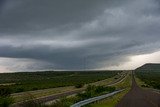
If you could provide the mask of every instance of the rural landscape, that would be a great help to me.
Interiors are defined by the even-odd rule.
[[[0,75],[0,95],[1,93],[0,102],[0,106],[3,107],[160,107],[160,64],[146,64],[134,70],[126,71],[54,71],[36,72],[2,73]],[[135,103],[133,106],[133,102]]]
[[[160,0],[0,0],[0,107],[160,107]]]

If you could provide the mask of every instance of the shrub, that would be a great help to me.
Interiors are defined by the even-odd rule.
[[[9,107],[9,104],[10,106],[13,102],[13,100],[10,96],[11,92],[10,88],[9,88],[5,86],[0,86],[0,107]]]
[[[18,93],[20,92],[24,92],[24,88],[17,88],[15,92]]]
[[[10,106],[13,102],[13,99],[10,97],[0,97],[0,107],[9,107],[9,104]]]
[[[32,94],[28,93],[26,93],[23,97],[23,104],[22,102],[23,107],[40,107],[41,106],[38,100],[37,101],[33,99],[35,99],[35,98]]]
[[[69,101],[68,100],[67,98],[63,98],[59,100],[56,100],[56,102],[52,104],[50,104],[52,105],[48,107],[71,107],[69,106],[73,104]]]
[[[11,89],[8,87],[4,86],[0,86],[0,96],[3,97],[9,97],[11,93]]]
[[[77,88],[81,88],[85,85],[83,84],[76,84],[75,87]]]
[[[105,92],[106,93],[107,92],[111,92],[115,91],[116,88],[115,87],[111,87],[99,86],[89,85],[85,91],[84,93],[80,93],[77,95],[79,98],[81,100],[93,97],[99,95],[103,94]]]

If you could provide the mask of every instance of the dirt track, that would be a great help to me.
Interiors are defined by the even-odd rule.
[[[132,82],[132,87],[131,89],[122,99],[116,106],[117,107],[160,107],[160,94],[153,92],[149,90],[144,90],[139,87],[136,83],[133,75]]]

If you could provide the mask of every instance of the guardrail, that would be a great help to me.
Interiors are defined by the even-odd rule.
[[[123,90],[114,91],[114,92],[103,95],[91,98],[81,101],[70,106],[71,107],[79,107],[83,106],[87,104],[89,104],[96,101],[101,100],[108,97],[112,96],[125,90],[126,89],[121,89]]]

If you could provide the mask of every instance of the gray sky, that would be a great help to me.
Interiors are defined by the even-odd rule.
[[[138,66],[135,58],[139,59],[138,55],[150,55],[148,61],[141,61],[141,64],[148,62],[160,62],[156,60],[159,59],[160,43],[160,4],[159,0],[1,0],[0,3],[0,72],[11,71],[42,70],[48,69],[71,70],[94,69],[132,69]],[[154,57],[155,52],[158,52],[157,58]]]

